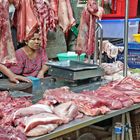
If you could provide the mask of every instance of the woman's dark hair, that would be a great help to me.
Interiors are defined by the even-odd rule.
[[[23,42],[19,42],[17,46],[17,49],[19,49],[25,46],[26,46],[26,44],[24,40]]]

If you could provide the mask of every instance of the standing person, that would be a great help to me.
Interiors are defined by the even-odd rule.
[[[45,71],[46,73],[48,69],[48,66],[46,65],[47,59],[46,52],[41,46],[41,42],[40,37],[38,32],[35,32],[31,38],[25,42],[25,46],[21,48],[16,51],[17,64],[8,66],[7,64],[7,67],[14,73],[20,75],[27,76],[31,76],[39,78],[44,78]]]

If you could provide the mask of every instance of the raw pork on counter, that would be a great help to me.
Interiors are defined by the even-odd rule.
[[[76,118],[76,117],[78,114],[78,108],[74,103],[70,101],[70,102],[63,103],[55,107],[54,110],[55,114],[56,114],[61,117],[62,117],[64,121],[62,122],[67,123],[69,122],[75,118]]]
[[[17,129],[20,130],[26,134],[26,136],[39,136],[45,134],[46,134],[52,131],[60,125],[64,123],[67,123],[74,119],[79,117],[78,107],[72,102],[66,102],[68,103],[63,103],[58,105],[54,107],[50,106],[46,104],[36,104],[25,108],[21,108],[16,111],[12,116],[13,116],[13,121],[14,127],[15,125]]]
[[[123,70],[124,64],[120,61],[116,61],[112,63],[102,63],[101,66],[104,70],[106,75],[111,75],[120,71]]]
[[[12,120],[13,116],[12,114],[17,110],[24,107],[28,107],[28,106],[32,105],[31,101],[29,97],[25,97],[15,98],[11,96],[10,96],[9,92],[5,91],[0,91],[0,108],[1,114],[0,121],[1,125],[5,125],[6,124],[10,125],[12,124]]]
[[[100,98],[92,96],[92,97],[87,95],[74,93],[75,92],[70,91],[68,87],[63,87],[54,89],[46,90],[43,96],[44,96],[43,102],[44,101],[46,104],[46,100],[49,104],[53,104],[58,102],[59,103],[63,103],[71,101],[75,103],[78,106],[78,110],[83,113],[87,115],[95,116],[100,114],[104,114],[108,112],[109,111],[111,110],[107,107],[107,105],[106,107],[104,102],[106,102],[107,101],[103,100]]]
[[[44,112],[53,113],[52,109],[53,110],[50,106],[46,105],[38,104],[36,104],[25,108],[21,108],[16,111],[13,116],[13,119],[20,118],[18,117],[30,116],[35,114],[46,113]]]
[[[11,126],[5,126],[1,127],[0,125],[0,140],[27,140],[26,136],[23,134],[25,133],[23,133],[18,130],[17,130]]]

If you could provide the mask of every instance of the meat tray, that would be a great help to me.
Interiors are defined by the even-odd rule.
[[[90,78],[102,76],[104,73],[103,69],[101,68],[97,65],[93,64],[89,64],[78,61],[77,61],[67,60],[69,61],[54,62],[50,62],[46,64],[50,67],[48,73],[48,74],[54,77],[64,78],[65,79],[74,81],[72,80],[80,80]]]

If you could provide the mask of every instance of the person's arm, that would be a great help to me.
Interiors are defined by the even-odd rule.
[[[15,74],[9,69],[5,66],[1,64],[0,65],[0,71],[9,78],[10,81],[15,83],[19,83],[19,81],[30,82],[30,80],[28,78],[18,75]]]
[[[48,69],[48,66],[44,64],[39,72],[37,76],[37,78],[44,78],[45,71],[46,73]]]
[[[46,63],[48,60],[46,52],[46,50],[42,49],[41,49],[40,56],[42,60],[41,59],[42,63],[41,61],[42,65],[41,70],[39,72],[37,76],[37,78],[44,78],[45,71],[46,73],[49,68],[46,64]]]

